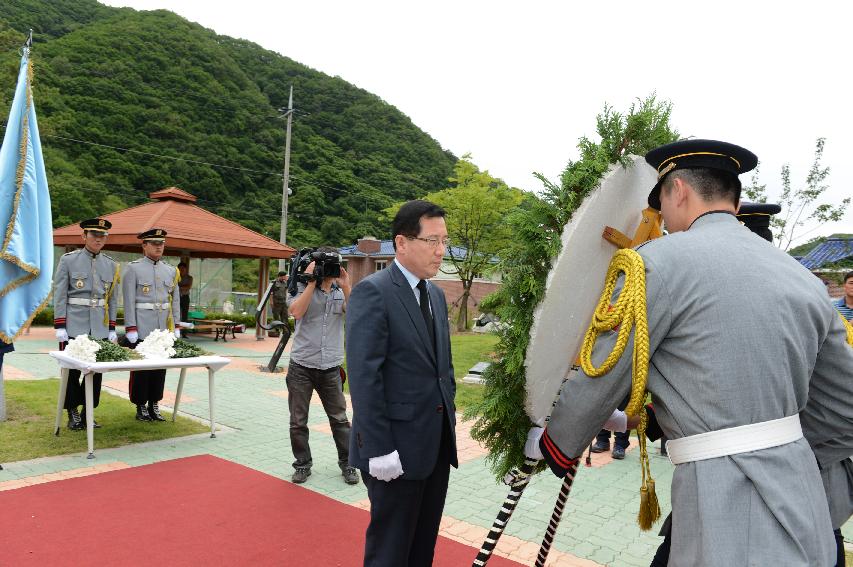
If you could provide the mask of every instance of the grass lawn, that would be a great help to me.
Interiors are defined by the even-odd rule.
[[[5,389],[7,408],[7,420],[0,423],[0,463],[5,463],[42,457],[87,451],[87,439],[85,430],[73,431],[67,429],[67,412],[63,413],[62,427],[59,438],[53,435],[58,391],[58,379],[47,380],[5,381]],[[165,422],[140,422],[135,420],[135,407],[127,400],[109,394],[102,390],[99,407],[94,411],[97,420],[103,427],[95,431],[95,448],[101,449],[210,431],[208,426],[179,416],[176,422],[171,423],[171,413],[161,412],[169,420]]]
[[[492,361],[492,354],[498,341],[497,334],[464,333],[451,334],[451,345],[454,369],[457,383],[456,404],[458,411],[462,412],[471,404],[481,402],[483,395],[483,386],[479,385],[462,383],[462,378],[467,374],[468,370],[478,362],[487,362]]]

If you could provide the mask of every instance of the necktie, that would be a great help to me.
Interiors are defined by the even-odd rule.
[[[419,292],[420,309],[427,328],[433,350],[435,349],[435,333],[434,329],[433,318],[430,311],[428,294],[425,280],[420,280],[416,287],[418,288]]]

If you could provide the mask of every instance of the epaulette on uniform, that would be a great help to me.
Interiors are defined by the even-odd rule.
[[[652,240],[648,240],[636,246],[634,249],[636,251],[640,249],[648,244],[652,242],[657,239],[650,239]]]
[[[102,252],[101,255],[108,259],[109,260],[115,263],[118,263],[115,259],[110,256],[109,255]]]
[[[134,260],[129,262],[129,264],[134,264],[138,263],[143,259],[141,258]]]
[[[79,253],[80,252],[84,249],[82,248],[78,248],[78,249],[67,252],[62,255],[65,256],[66,256]]]

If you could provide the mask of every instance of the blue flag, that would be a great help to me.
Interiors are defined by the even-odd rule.
[[[0,153],[0,341],[11,343],[48,302],[52,286],[53,257],[52,219],[50,200],[32,93],[32,66],[29,56],[29,48],[24,48],[17,84]]]

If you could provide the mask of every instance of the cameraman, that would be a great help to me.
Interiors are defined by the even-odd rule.
[[[327,415],[338,454],[338,463],[346,484],[358,484],[358,476],[355,469],[348,464],[350,425],[346,412],[346,402],[343,394],[341,365],[344,359],[344,315],[351,288],[348,272],[340,267],[340,277],[324,277],[319,284],[314,278],[316,261],[312,261],[304,270],[309,280],[304,283],[304,275],[298,275],[297,294],[288,298],[290,314],[296,319],[290,361],[286,378],[290,416],[290,440],[295,460],[293,464],[295,471],[292,477],[293,483],[304,483],[311,474],[312,461],[307,424],[311,397],[316,389]],[[321,253],[337,256],[339,265],[338,250],[324,245],[313,253],[314,259]],[[321,262],[320,272],[327,271],[326,259]]]

